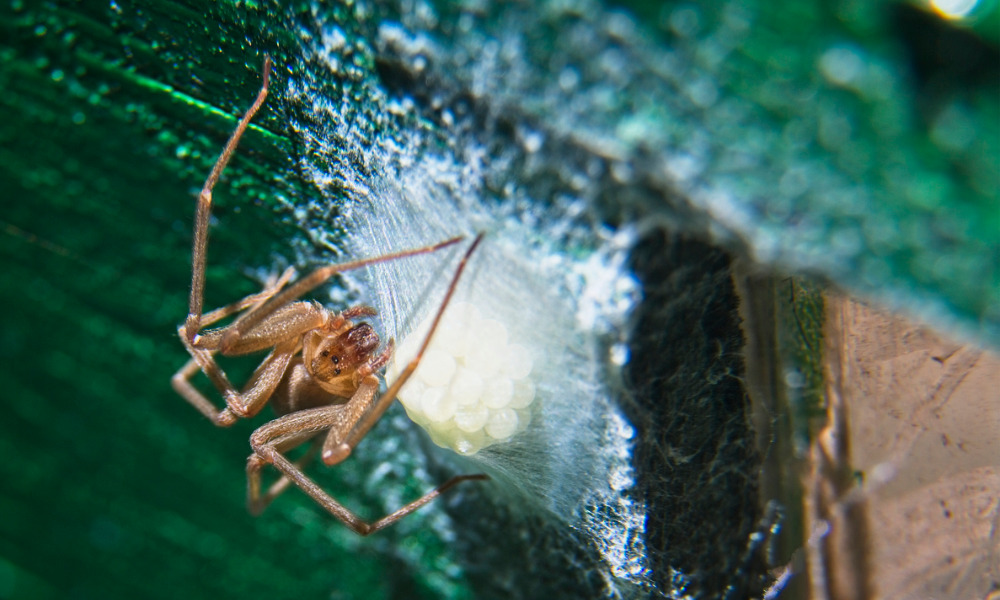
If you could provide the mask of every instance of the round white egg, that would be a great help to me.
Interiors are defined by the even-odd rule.
[[[426,429],[435,443],[465,455],[473,454],[490,445],[503,442],[527,428],[531,419],[531,406],[536,396],[536,388],[529,376],[535,364],[529,348],[509,340],[506,326],[499,321],[483,317],[480,309],[471,303],[455,303],[446,310],[414,374],[401,389],[398,396],[413,421]],[[389,383],[416,354],[430,328],[431,318],[414,327],[414,332],[400,344],[386,375]]]

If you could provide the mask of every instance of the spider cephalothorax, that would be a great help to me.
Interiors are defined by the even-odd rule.
[[[327,332],[316,330],[309,332],[303,340],[303,358],[308,370],[320,386],[335,395],[348,396],[356,391],[360,380],[362,366],[369,365],[368,375],[384,365],[379,364],[381,356],[374,356],[380,342],[379,336],[370,324],[362,322],[356,325],[347,320],[338,330]]]

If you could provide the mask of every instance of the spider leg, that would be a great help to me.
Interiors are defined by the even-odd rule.
[[[304,410],[281,417],[258,428],[251,436],[251,444],[255,453],[248,459],[247,471],[249,496],[251,500],[251,509],[261,506],[264,500],[260,495],[260,472],[264,464],[271,464],[285,477],[304,491],[331,514],[359,535],[368,535],[392,524],[430,502],[455,485],[465,480],[483,480],[489,478],[482,474],[456,476],[425,495],[382,518],[372,522],[365,521],[331,497],[301,470],[300,465],[292,462],[282,454],[281,449],[288,441],[326,429],[331,430],[327,437],[341,435],[351,422],[350,417],[356,410],[353,399],[347,405],[336,405]],[[367,389],[361,393],[374,397],[374,393]]]
[[[193,358],[173,376],[172,383],[174,390],[215,424],[224,427],[231,425],[239,418],[249,418],[260,412],[274,392],[284,375],[293,356],[298,350],[298,340],[293,338],[276,345],[273,351],[262,361],[242,391],[237,391],[214,358],[214,352],[193,347],[184,340],[185,344]],[[190,383],[190,379],[200,369],[225,398],[226,406],[220,410]]]
[[[214,363],[214,355],[216,351],[207,351],[191,347],[187,340],[185,330],[186,324],[179,328],[179,336],[193,357],[176,372],[172,379],[172,385],[175,391],[215,424],[222,426],[231,425],[237,418],[228,407],[220,410],[190,383],[190,379],[202,369],[201,364],[210,362]],[[284,271],[280,277],[259,293],[248,296],[239,301],[212,311],[203,315],[202,324],[209,325],[235,313],[250,307],[258,306],[279,291],[295,274],[295,269],[290,267]],[[201,354],[200,361],[195,358],[196,353]],[[216,364],[215,370],[219,370]]]
[[[324,463],[329,466],[341,461],[329,462],[328,457],[336,455],[353,425],[358,422],[371,407],[377,395],[379,384],[378,378],[368,372],[364,376],[357,390],[347,404],[340,407],[340,419],[335,423],[331,425],[323,443],[322,455]],[[366,365],[370,371],[372,365]],[[388,350],[391,352],[391,341]],[[384,351],[381,356],[387,356]],[[378,362],[381,357],[374,359]]]
[[[287,489],[292,482],[290,478],[283,474],[273,483],[269,486],[266,493],[261,494],[261,471],[267,463],[256,454],[252,454],[248,459],[247,470],[247,477],[248,489],[247,504],[249,512],[255,516],[261,514],[273,500]],[[293,464],[300,469],[316,455],[322,444],[322,440],[314,433],[309,433],[306,437],[311,443],[306,452],[297,460]],[[293,439],[294,444],[289,444],[287,450],[304,442],[298,439]]]
[[[247,296],[241,300],[201,315],[201,326],[204,327],[217,322],[231,315],[246,309],[252,310],[261,305],[280,290],[296,275],[295,267],[289,267],[276,279],[272,278],[261,292]],[[187,337],[185,333],[185,324],[177,330],[183,339]]]
[[[221,340],[221,347],[226,348],[232,345],[248,331],[252,329],[282,307],[314,289],[328,280],[334,275],[372,265],[406,257],[431,253],[455,244],[462,240],[464,236],[458,236],[435,244],[338,264],[333,264],[320,267],[271,298],[261,305],[244,313],[227,328]],[[362,308],[360,314],[372,314]]]
[[[226,407],[218,412],[187,380],[194,372],[188,365],[174,376],[174,389],[218,426],[230,426],[236,419],[254,416],[265,406],[284,376],[292,358],[300,349],[302,334],[322,326],[329,318],[329,312],[315,303],[297,302],[286,306],[247,332],[230,348],[219,348],[219,342],[227,328],[210,331],[196,339],[196,345],[181,337],[182,342],[202,371],[226,401]],[[270,347],[274,348],[261,363],[241,391],[237,391],[215,359],[216,352],[231,355],[247,354]]]
[[[201,322],[202,327],[210,325],[238,312],[248,309],[254,310],[278,292],[296,275],[295,267],[289,267],[276,279],[270,280],[261,292],[249,295],[238,301],[211,311],[202,315]],[[186,324],[182,324],[178,329],[179,336],[183,339],[187,339]]]
[[[174,375],[171,380],[172,388],[177,393],[206,417],[218,426],[228,426],[235,422],[236,418],[227,407],[220,410],[190,383],[190,378],[201,371],[200,364],[192,357]]]
[[[198,347],[181,335],[181,340],[197,365],[224,398],[227,406],[220,411],[190,383],[189,379],[196,372],[190,362],[175,375],[172,382],[175,390],[218,426],[229,426],[238,418],[253,417],[264,407],[283,378],[293,356],[299,351],[302,333],[321,326],[329,318],[328,311],[312,303],[302,302],[288,305],[252,330],[248,331],[231,353],[219,348],[217,343],[226,329],[211,331],[195,340],[205,342]],[[273,346],[269,355],[263,360],[242,390],[238,391],[215,360],[215,354],[220,351],[226,354],[246,354]]]
[[[192,261],[192,279],[189,298],[189,313],[184,327],[189,342],[193,342],[194,337],[201,328],[204,291],[207,241],[212,200],[212,191],[236,149],[238,144],[250,121],[263,104],[267,96],[271,63],[270,56],[265,56],[261,88],[254,102],[244,115],[231,135],[204,184],[198,198],[194,226]]]

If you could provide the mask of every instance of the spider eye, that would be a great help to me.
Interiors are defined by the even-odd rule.
[[[333,364],[339,364],[340,361],[339,356],[335,356],[337,355],[333,356],[331,360],[332,360]]]
[[[336,376],[341,374],[341,370],[340,368],[336,368],[334,372]]]

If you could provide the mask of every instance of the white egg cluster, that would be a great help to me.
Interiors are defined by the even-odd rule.
[[[527,427],[531,418],[530,408],[535,398],[535,386],[529,377],[534,361],[525,346],[509,342],[506,327],[498,321],[484,317],[474,304],[455,303],[448,307],[417,369],[400,391],[398,397],[411,419],[426,430],[436,444],[466,455],[474,454],[484,447],[507,440]],[[386,372],[387,381],[392,382],[407,363],[416,353],[430,326],[433,316],[423,322],[400,344]]]

